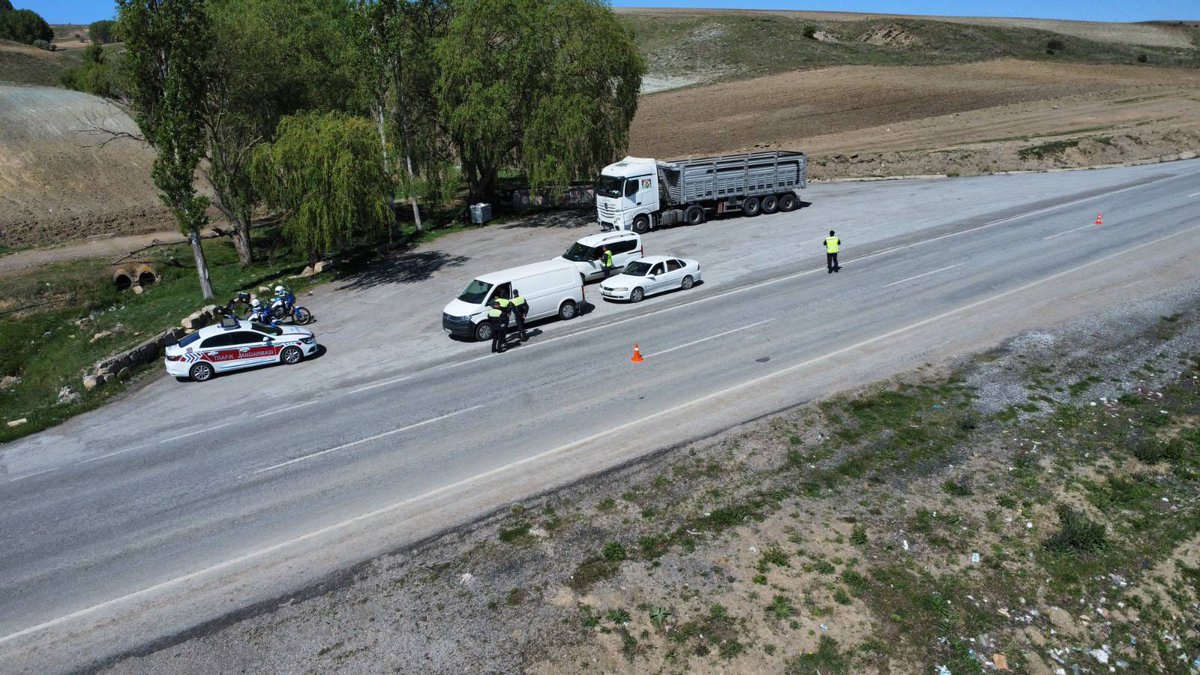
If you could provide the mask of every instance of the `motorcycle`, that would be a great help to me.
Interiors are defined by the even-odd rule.
[[[246,318],[247,321],[274,326],[278,326],[279,322],[272,314],[271,308],[264,304],[260,304],[256,307],[252,305],[250,313]]]
[[[312,321],[313,317],[310,311],[303,307],[295,305],[295,295],[289,292],[281,296],[277,296],[271,304],[269,312],[272,320],[279,321],[290,319],[295,325],[305,325]]]

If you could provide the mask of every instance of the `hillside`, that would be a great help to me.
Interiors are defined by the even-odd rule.
[[[941,65],[1002,58],[1055,62],[1102,64],[1129,64],[1139,62],[1163,66],[1200,66],[1200,29],[1191,24],[1121,24],[1023,19],[932,17],[814,12],[715,10],[617,9],[630,22],[649,69],[649,89],[745,78],[795,70],[844,65]]]
[[[631,24],[649,69],[630,137],[630,153],[666,158],[759,148],[800,148],[810,153],[813,178],[940,174],[963,175],[1001,171],[1078,167],[1177,157],[1200,152],[1200,26],[1195,22],[1121,24],[1023,19],[991,19],[834,13],[721,10],[618,9]],[[115,124],[131,128],[132,122],[97,99],[59,89],[14,87],[2,82],[57,86],[63,69],[80,62],[82,26],[58,26],[55,53],[0,41],[0,125],[11,131],[0,142],[0,247],[26,246],[104,234],[126,234],[170,227],[149,181],[150,151],[133,143],[95,148],[97,139],[79,133],[87,116],[111,116]]]

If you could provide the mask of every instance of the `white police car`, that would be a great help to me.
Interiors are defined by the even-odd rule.
[[[216,373],[273,363],[296,364],[319,349],[313,332],[296,326],[271,326],[225,316],[219,324],[206,327],[182,338],[176,343],[167,345],[165,349],[165,365],[168,373],[178,378],[189,378],[200,383],[211,379]]]

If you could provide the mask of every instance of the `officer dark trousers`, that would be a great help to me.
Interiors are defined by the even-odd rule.
[[[492,352],[506,352],[508,313],[503,311],[500,316],[489,316],[492,328]]]
[[[838,253],[834,252],[832,253],[827,253],[827,267],[828,271],[833,272],[837,272],[840,268],[838,261]]]

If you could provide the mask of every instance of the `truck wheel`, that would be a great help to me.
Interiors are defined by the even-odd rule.
[[[778,211],[783,212],[789,212],[795,209],[798,203],[795,195],[791,193],[785,193],[777,196]]]
[[[476,326],[474,334],[477,341],[488,341],[492,339],[492,328],[489,321],[483,321]]]
[[[767,195],[762,197],[760,203],[762,214],[770,214],[775,213],[778,209],[778,203],[777,198],[773,195]]]
[[[760,214],[761,208],[759,199],[756,197],[750,197],[745,200],[742,206],[743,214],[748,217],[754,217]]]
[[[684,222],[688,225],[697,225],[703,223],[705,219],[705,213],[703,207],[696,205],[691,205],[684,211]]]
[[[649,219],[643,215],[635,218],[633,222],[633,231],[639,234],[645,234],[649,229]]]
[[[569,320],[576,317],[578,313],[577,307],[575,301],[565,301],[560,307],[558,314],[561,320]]]

